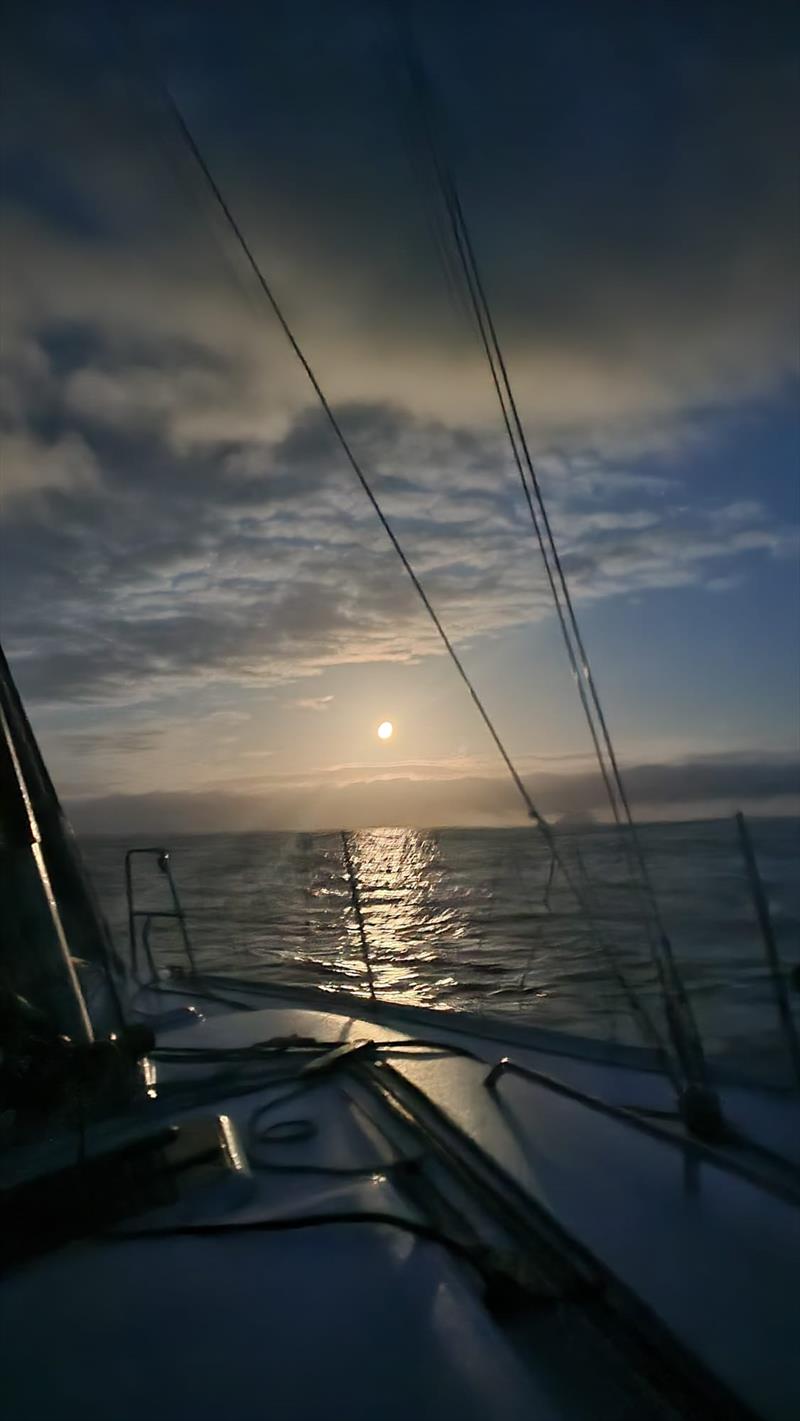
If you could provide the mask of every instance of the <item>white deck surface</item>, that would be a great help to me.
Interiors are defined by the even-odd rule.
[[[619,1415],[638,1421],[633,1411],[593,1408],[591,1382],[558,1363],[551,1322],[544,1317],[524,1359],[483,1308],[471,1272],[437,1245],[389,1228],[344,1223],[323,1228],[74,1245],[19,1269],[0,1289],[0,1349],[9,1421],[48,1417],[159,1421],[174,1417],[272,1416],[294,1421],[338,1415],[356,1421],[570,1418]],[[800,1344],[797,1298],[800,1275],[800,1209],[713,1165],[687,1169],[681,1150],[526,1079],[505,1074],[494,1092],[485,1090],[480,1062],[443,1054],[427,1059],[392,1058],[392,1065],[553,1218],[659,1315],[673,1335],[767,1421],[794,1421],[800,1413]],[[335,1043],[355,1039],[390,1040],[415,1035],[457,1040],[493,1062],[502,1052],[494,1042],[439,1027],[414,1030],[385,1011],[381,1023],[357,1015],[276,1004],[255,1011],[217,1015],[162,1035],[160,1045],[225,1047],[297,1034]],[[257,1175],[253,1197],[224,1215],[233,1222],[367,1208],[401,1215],[410,1208],[377,1163],[375,1177],[343,1182],[317,1176]],[[507,1054],[617,1104],[669,1107],[669,1091],[654,1073],[516,1047]],[[310,1105],[321,1125],[313,1144],[296,1146],[303,1160],[350,1163],[376,1159],[375,1142],[330,1081],[315,1091]],[[268,1091],[213,1103],[242,1127]],[[768,1102],[775,1138],[787,1132],[791,1114]],[[51,1412],[55,1364],[61,1405]],[[191,1067],[193,1081],[214,1069]],[[185,1065],[161,1073],[186,1076]],[[757,1109],[744,1093],[738,1106]]]

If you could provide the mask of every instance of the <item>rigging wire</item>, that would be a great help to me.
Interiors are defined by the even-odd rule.
[[[457,671],[468,691],[513,780],[531,818],[538,824],[544,823],[509,754],[421,582],[380,504],[331,406],[313,369],[270,287],[248,242],[209,168],[179,107],[169,90],[165,90],[166,103],[191,153],[201,170],[252,271],[261,290],[312,387],[334,435],[393,547]]]
[[[651,935],[649,914],[645,911],[643,919],[671,1024],[677,1024],[675,1045],[690,1078],[697,1067],[704,1074],[702,1046],[674,957],[654,888],[579,627],[568,585],[539,482],[531,457],[491,315],[476,267],[474,253],[457,193],[453,192],[453,219],[464,241],[458,245],[474,278],[474,288],[485,316],[517,436],[543,525],[575,641],[573,645],[545,550],[541,527],[536,516],[520,460],[518,446],[514,446],[516,460],[557,611],[563,637],[615,822],[623,832],[623,844],[629,864],[639,870],[639,885],[658,934],[658,951]],[[587,686],[600,730],[599,735],[586,692]],[[685,1020],[675,1023],[673,1002]],[[608,757],[608,766],[602,751],[600,735]],[[504,411],[508,429],[510,424]]]
[[[155,86],[177,130],[198,168],[218,208],[242,252],[259,288],[308,380],[337,441],[416,592],[445,649],[476,708],[510,776],[530,818],[543,837],[578,905],[585,915],[589,928],[608,962],[646,1036],[651,1040],[662,1060],[666,1072],[677,1089],[679,1084],[660,1033],[654,1021],[624,976],[611,949],[599,932],[592,906],[581,893],[567,864],[560,852],[551,828],[542,816],[529,792],[425,589],[376,496],[320,383],[237,220],[214,176],[174,96],[165,82],[156,76]]]
[[[577,618],[572,597],[509,376],[508,369],[477,262],[475,251],[452,171],[443,159],[434,126],[430,87],[409,35],[405,35],[406,59],[422,131],[444,206],[486,359],[549,584],[572,674],[575,680],[614,820],[622,832],[624,848],[645,904],[644,923],[676,1053],[688,1078],[705,1077],[705,1065],[701,1040],[668,937]],[[651,924],[655,925],[657,936],[654,941]]]
[[[467,289],[468,303],[489,367],[510,445],[546,572],[564,641],[614,818],[619,828],[623,828],[620,812],[594,720],[548,554],[545,540],[526,476],[520,444],[525,438],[490,309],[484,292],[453,178],[443,167],[434,139],[431,122],[426,110],[430,98],[423,79],[418,88],[417,114],[423,114],[423,132],[439,185],[440,196],[444,196],[451,232]],[[643,920],[653,962],[671,1026],[675,1015],[670,992],[652,933],[650,916],[645,912]],[[679,1059],[686,1074],[691,1076],[691,1065],[684,1048],[679,1024],[674,1033]],[[630,1005],[633,991],[616,963],[611,972],[624,987]],[[413,49],[409,48],[409,65],[414,79]],[[532,462],[525,443],[525,453],[535,481]],[[625,851],[632,869],[630,846],[625,841]],[[548,516],[536,481],[545,521]],[[551,527],[547,520],[547,531],[555,549]],[[579,863],[588,891],[590,882]],[[610,951],[601,944],[607,960]],[[551,859],[556,849],[550,843]]]
[[[551,895],[554,885],[557,866],[555,857],[551,854],[546,879],[543,890],[542,903],[545,912],[551,913]],[[520,1006],[522,1003],[522,994],[526,988],[526,983],[531,967],[536,946],[536,941],[532,938],[531,943],[520,979],[519,985],[520,999]]]
[[[520,482],[536,536],[570,663],[579,691],[614,817],[619,822],[618,790],[612,785],[584,685],[584,680],[600,706],[560,557],[516,402],[494,320],[477,263],[475,251],[451,167],[443,159],[434,120],[431,88],[410,37],[406,36],[406,60],[416,101],[416,112],[447,215],[451,235],[499,405]]]
[[[469,304],[489,368],[520,483],[536,537],[572,671],[584,709],[593,744],[615,820],[620,823],[619,808],[600,744],[558,589],[542,527],[546,528],[549,543],[555,548],[551,529],[533,468],[492,316],[478,270],[473,247],[451,171],[444,165],[434,134],[429,87],[410,48],[407,57],[424,139],[443,200],[461,272],[465,282]],[[533,488],[540,510],[538,514],[526,474],[526,465],[530,466]]]
[[[558,848],[550,826],[542,816],[511,758],[509,753],[422,583],[381,506],[361,465],[313,369],[272,290],[238,222],[214,177],[180,108],[168,88],[164,86],[165,102],[191,154],[203,175],[289,345],[305,373],[336,439],[412,584],[506,767],[531,819],[542,834],[607,958],[611,951],[598,932],[594,912],[580,892]],[[632,1008],[666,1062],[664,1046],[656,1025],[615,963],[612,969]],[[674,1072],[669,1068],[670,1078],[675,1082]]]

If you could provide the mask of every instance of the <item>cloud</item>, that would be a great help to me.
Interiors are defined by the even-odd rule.
[[[289,708],[314,711],[319,712],[327,710],[335,698],[332,694],[326,696],[302,698],[288,701],[286,703]]]
[[[75,706],[101,731],[111,713],[145,719],[167,698],[203,712],[225,693],[255,687],[308,708],[326,705],[313,680],[333,668],[416,663],[442,649],[315,405],[307,383],[157,97],[109,56],[93,9],[46,4],[15,11],[8,27],[0,240],[5,278],[0,406],[5,451],[0,606],[3,634],[25,697],[56,718]],[[782,395],[794,357],[791,154],[793,80],[780,29],[739,8],[694,7],[618,20],[579,4],[536,18],[527,6],[501,5],[500,15],[436,0],[420,16],[420,43],[435,78],[475,243],[578,603],[693,586],[723,596],[766,561],[791,555],[794,535],[759,501],[691,489],[691,458],[711,446],[719,418],[748,399]],[[445,279],[428,221],[436,202],[418,144],[409,156],[408,94],[381,19],[366,20],[360,4],[265,11],[233,1],[223,8],[138,6],[136,20],[175,93],[453,639],[468,656],[480,641],[552,614],[476,334]],[[264,82],[263,53],[273,55],[275,82]]]
[[[36,498],[43,490],[89,490],[100,486],[96,459],[86,441],[78,433],[64,433],[50,442],[40,439],[25,430],[18,430],[4,435],[0,449],[0,497],[7,508],[12,500]]]
[[[615,22],[570,5],[542,26],[519,6],[502,6],[500,19],[462,16],[441,3],[427,8],[420,38],[441,90],[478,247],[523,408],[545,442],[588,443],[595,436],[644,448],[676,439],[692,411],[779,388],[794,366],[793,318],[785,297],[794,280],[791,142],[795,80],[779,32],[741,13],[721,23],[706,6],[696,18],[674,17],[656,46],[653,22],[624,20],[625,45],[614,45]],[[268,438],[307,401],[305,384],[166,115],[141,86],[107,82],[108,59],[78,6],[74,15],[13,25],[4,139],[11,175],[2,241],[10,282],[5,320],[16,339],[88,325],[95,337],[79,369],[63,371],[66,408],[114,427],[138,420],[183,450],[231,439]],[[394,69],[377,90],[364,78],[385,62],[386,36],[365,27],[359,6],[317,13],[317,52],[310,56],[290,15],[269,18],[269,44],[288,79],[268,86],[252,56],[264,53],[263,21],[242,5],[219,17],[156,12],[144,4],[137,22],[163,55],[164,70],[334,400],[399,404],[420,418],[481,426],[494,415],[494,397],[473,332],[454,310],[424,216],[432,201],[430,174],[416,187],[406,152],[408,97]],[[498,85],[490,56],[501,61],[505,82]]]
[[[500,825],[526,822],[511,782],[492,775],[437,778],[401,775],[345,780],[322,773],[314,778],[287,784],[284,777],[265,778],[257,794],[208,792],[110,796],[73,802],[70,808],[77,829],[86,833],[162,831],[169,832],[271,829],[324,829],[398,825]],[[732,815],[736,809],[789,814],[800,813],[800,763],[795,755],[694,757],[677,763],[631,765],[626,768],[626,782],[638,819]],[[539,774],[526,780],[541,810],[549,816],[606,814],[599,776],[586,771],[569,774]]]
[[[110,755],[116,757],[130,755],[138,756],[157,747],[160,737],[157,728],[134,729],[121,727],[112,731],[103,732],[96,729],[89,731],[63,731],[61,735],[61,752],[68,757],[72,756],[98,758]]]
[[[337,454],[320,413],[304,410],[276,440],[178,456],[156,437],[118,430],[110,443],[86,426],[82,438],[94,437],[97,483],[36,490],[27,500],[19,494],[6,510],[3,613],[5,635],[24,694],[53,702],[133,702],[215,681],[268,688],[318,674],[330,666],[403,661],[441,653],[441,647],[365,498]],[[452,636],[460,642],[535,621],[551,613],[550,598],[517,483],[499,461],[496,433],[451,429],[398,408],[359,404],[342,408],[339,415],[374,482],[374,486]],[[564,562],[577,599],[591,601],[661,588],[719,583],[742,558],[789,556],[794,536],[755,501],[688,507],[680,499],[681,489],[656,475],[652,490],[644,477],[612,465],[603,509],[596,508],[605,467],[597,455],[582,454],[575,483],[564,455],[544,473]],[[294,700],[308,708],[330,703],[309,695]]]

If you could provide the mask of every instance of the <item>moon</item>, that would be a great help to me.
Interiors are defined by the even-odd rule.
[[[393,724],[389,721],[384,721],[377,727],[377,734],[380,739],[384,741],[390,739],[393,733]]]

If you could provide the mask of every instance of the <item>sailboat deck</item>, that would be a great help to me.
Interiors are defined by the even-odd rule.
[[[48,1376],[40,1361],[43,1337],[58,1364],[63,1417],[268,1415],[430,1418],[631,1417],[715,1414],[658,1371],[643,1385],[595,1321],[599,1297],[532,1291],[523,1305],[498,1312],[485,1305],[485,1282],[468,1259],[435,1237],[468,1238],[477,1221],[459,1198],[437,1193],[437,1169],[410,1188],[391,1163],[417,1149],[419,1130],[430,1153],[451,1151],[479,1175],[488,1161],[508,1203],[574,1240],[581,1259],[607,1281],[606,1294],[635,1295],[642,1318],[658,1317],[660,1331],[705,1374],[712,1371],[758,1415],[788,1421],[800,1408],[793,1319],[800,1254],[797,1206],[722,1167],[529,1078],[506,1073],[490,1091],[484,1077],[500,1053],[494,1041],[381,1007],[381,1023],[356,1011],[312,1009],[288,995],[254,1010],[222,1012],[158,1033],[160,1047],[235,1050],[278,1037],[337,1042],[396,1042],[371,1084],[346,1064],[270,1114],[276,1123],[310,1117],[314,1133],[263,1147],[246,1195],[225,1195],[130,1221],[132,1236],[80,1241],[17,1269],[1,1291],[4,1385],[15,1421],[47,1415]],[[518,1046],[513,1059],[621,1106],[669,1105],[664,1083],[653,1071]],[[190,1067],[195,1101],[174,1108],[171,1118],[225,1113],[248,1152],[254,1116],[287,1090],[285,1084],[225,1095],[211,1062]],[[164,1063],[158,1069],[165,1101],[188,1067]],[[487,1216],[481,1237],[501,1249],[502,1222]],[[724,1396],[716,1415],[737,1415],[734,1401]],[[401,1046],[409,1038],[439,1043],[430,1050]],[[448,1053],[448,1038],[477,1057]]]

